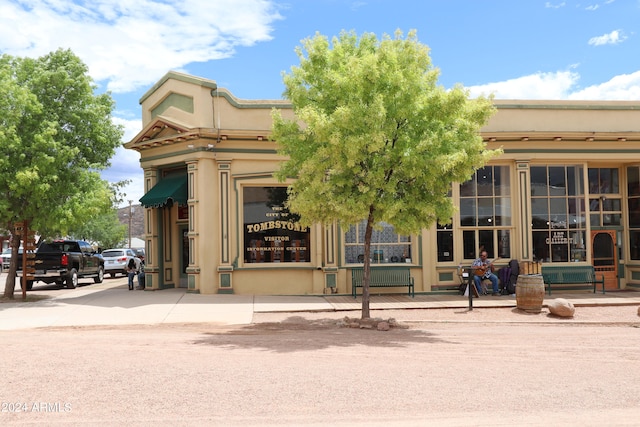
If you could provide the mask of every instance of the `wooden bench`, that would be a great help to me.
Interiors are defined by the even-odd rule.
[[[543,280],[550,296],[552,288],[559,290],[581,290],[585,289],[589,290],[593,289],[593,292],[596,293],[597,284],[602,284],[602,293],[605,294],[604,275],[599,279],[596,276],[593,266],[587,265],[565,266],[549,266],[543,265],[542,270]],[[557,286],[559,285],[571,285],[569,286]]]
[[[392,287],[408,287],[408,296],[415,297],[414,286],[414,278],[410,276],[410,268],[401,266],[387,266],[383,267],[370,267],[370,281],[369,288]],[[355,299],[357,295],[357,288],[362,288],[364,269],[363,267],[355,267],[351,269],[352,275],[352,293]]]

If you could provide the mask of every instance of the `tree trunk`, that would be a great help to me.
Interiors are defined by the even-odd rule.
[[[371,242],[373,227],[374,215],[373,217],[374,208],[370,207],[369,217],[368,217],[365,231],[364,252],[363,281],[362,287],[363,291],[362,296],[362,301],[361,318],[366,319],[370,318],[370,310],[369,306],[370,300],[370,294],[369,290],[371,265]]]
[[[12,235],[10,249],[11,247],[11,256],[10,267],[8,271],[5,284],[4,298],[14,299],[14,291],[16,283],[15,283],[17,267],[19,261],[18,256],[19,249],[21,240],[20,235],[17,235],[13,226],[13,224],[11,224]]]

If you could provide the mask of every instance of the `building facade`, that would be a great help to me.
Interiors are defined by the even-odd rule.
[[[271,111],[278,108],[286,118],[294,118],[290,103],[280,100],[240,100],[212,81],[170,71],[141,98],[143,130],[124,147],[140,152],[146,192],[140,201],[145,209],[146,275],[149,290],[180,286],[199,293],[280,294],[351,293],[351,268],[363,265],[363,225],[343,229],[340,225],[303,227],[285,207],[287,183],[279,183],[272,175],[284,158],[277,154],[276,143],[270,140]],[[557,264],[580,263],[592,265],[605,277],[607,290],[640,288],[640,101],[551,101],[495,100],[498,112],[480,132],[490,148],[503,148],[503,154],[481,169],[466,183],[452,183],[452,198],[459,209],[448,224],[439,224],[410,237],[396,234],[391,224],[379,224],[372,241],[372,264],[401,264],[410,267],[417,292],[437,292],[458,283],[457,266],[470,264],[483,248],[499,267],[513,259]]]

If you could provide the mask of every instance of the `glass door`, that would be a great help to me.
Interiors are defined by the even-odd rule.
[[[605,285],[605,290],[616,290],[619,288],[618,283],[616,245],[616,230],[599,230],[592,231],[591,235],[593,259],[593,264],[597,277],[604,275]]]

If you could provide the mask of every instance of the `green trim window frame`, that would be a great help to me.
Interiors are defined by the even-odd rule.
[[[463,259],[467,260],[477,258],[482,250],[486,250],[489,258],[511,258],[511,250],[512,218],[511,195],[510,166],[502,165],[493,165],[478,169],[470,180],[460,184],[460,228],[462,229]]]
[[[374,228],[371,241],[371,262],[374,264],[397,263],[412,263],[412,246],[411,237],[397,234],[393,226],[385,222],[380,222]],[[359,224],[350,226],[348,230],[345,234],[345,262],[348,264],[362,264],[364,261],[364,242],[366,226],[366,220],[362,220]]]
[[[582,165],[541,165],[530,167],[533,257],[534,261],[549,262],[571,262],[586,261],[586,245],[587,213],[585,200],[584,179],[584,170]]]

